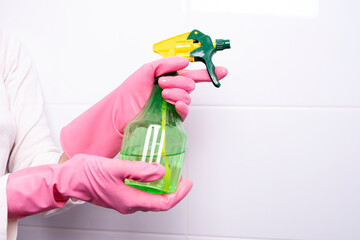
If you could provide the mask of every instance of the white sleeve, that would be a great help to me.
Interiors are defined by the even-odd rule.
[[[43,110],[43,104],[42,95],[35,68],[29,55],[25,49],[18,41],[12,39],[8,41],[6,49],[5,63],[4,80],[9,102],[9,110],[16,124],[16,133],[15,142],[10,154],[8,166],[8,171],[11,172],[27,167],[45,164],[56,164],[61,156],[60,152],[52,141],[50,133]]]
[[[7,214],[8,214],[6,197],[0,197],[0,240],[6,240],[7,236],[7,224],[8,226]],[[5,175],[0,177],[0,196],[6,196],[6,185],[8,177],[8,175]]]
[[[4,82],[9,104],[9,110],[16,124],[16,132],[15,141],[10,153],[8,161],[8,172],[13,172],[20,169],[28,167],[46,164],[57,164],[62,153],[59,150],[53,142],[51,136],[44,113],[43,102],[42,95],[38,78],[34,65],[30,56],[22,45],[14,39],[6,38],[5,52],[1,56],[0,60],[3,64]],[[0,219],[7,215],[6,190],[6,176],[2,176],[0,182],[4,186],[0,186],[0,191],[5,193],[1,198],[5,201],[0,201]],[[65,208],[58,209],[49,212],[50,215],[58,213],[68,209],[75,205],[83,203],[84,202],[75,199],[67,201]],[[7,237],[16,236],[16,222],[11,224],[13,230],[7,232]],[[5,229],[2,225],[0,228],[0,239]]]

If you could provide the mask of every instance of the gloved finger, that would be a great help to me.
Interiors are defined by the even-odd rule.
[[[158,180],[162,178],[165,174],[165,169],[161,164],[155,163],[148,163],[140,161],[129,161],[125,160],[127,161],[118,161],[122,164],[120,164],[121,177],[124,179],[126,178],[141,182],[150,182]]]
[[[188,114],[189,110],[189,106],[185,103],[181,101],[177,101],[175,104],[175,108],[180,117],[181,117],[182,121],[184,121]]]
[[[163,89],[172,88],[179,88],[184,90],[188,92],[188,93],[192,92],[195,88],[195,84],[196,85],[194,80],[190,78],[182,76],[177,76],[173,77],[163,77],[159,78],[158,82],[159,86]]]
[[[174,105],[177,101],[181,101],[189,105],[191,101],[191,97],[190,97],[189,93],[182,89],[176,88],[172,89],[164,89],[162,92],[162,96],[164,99],[166,101]]]
[[[211,80],[208,73],[206,69],[193,70],[185,69],[178,72],[180,76],[188,77],[189,78],[193,79],[196,83],[201,82],[210,82]],[[227,68],[223,67],[215,67],[215,73],[218,79],[219,80],[223,79],[228,73],[228,72]]]
[[[183,69],[187,67],[189,63],[188,59],[184,57],[167,57],[155,61],[150,63],[151,66],[150,71],[153,71],[154,77],[155,78],[162,75],[166,73],[175,72]]]
[[[153,194],[128,186],[126,187],[133,188],[130,190],[129,188],[126,194],[132,199],[133,199],[128,205],[127,213],[133,213],[137,211],[166,211],[170,209],[180,202],[189,192],[193,185],[192,181],[188,179],[180,181],[177,190],[175,193],[159,195],[160,194]]]

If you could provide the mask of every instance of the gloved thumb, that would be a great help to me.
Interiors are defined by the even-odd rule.
[[[152,67],[153,73],[155,78],[167,73],[174,72],[181,70],[187,67],[189,63],[188,59],[184,57],[167,57],[152,62],[150,63]]]
[[[152,182],[161,179],[165,174],[165,169],[161,164],[155,163],[148,163],[140,161],[133,161],[123,160],[119,162],[121,162],[122,176],[123,178],[130,179],[141,182]]]

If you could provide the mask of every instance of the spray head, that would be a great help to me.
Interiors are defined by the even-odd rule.
[[[220,87],[220,84],[215,73],[215,67],[212,61],[212,55],[218,51],[230,48],[230,40],[218,39],[213,43],[210,37],[195,29],[193,31],[170,38],[153,45],[153,51],[165,57],[176,56],[182,56],[187,58],[193,62],[199,61],[205,64],[210,78],[215,87]]]

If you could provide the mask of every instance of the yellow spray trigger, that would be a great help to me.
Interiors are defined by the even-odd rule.
[[[196,44],[193,40],[187,40],[188,36],[189,36],[190,32],[188,32],[162,41],[153,45],[153,48],[154,52],[159,54],[164,57],[180,56],[185,57],[189,59],[189,61],[194,62],[194,57],[190,57],[190,52],[197,48],[201,46],[201,44],[197,42]]]
[[[186,57],[192,62],[199,61],[203,62],[206,66],[209,76],[215,87],[219,87],[220,84],[215,73],[215,68],[213,64],[211,59],[213,55],[216,51],[225,49],[230,48],[230,40],[216,39],[216,43],[212,42],[210,37],[195,29],[193,31],[176,36],[165,40],[158,43],[154,44],[153,49],[154,51],[164,57],[179,56]]]

